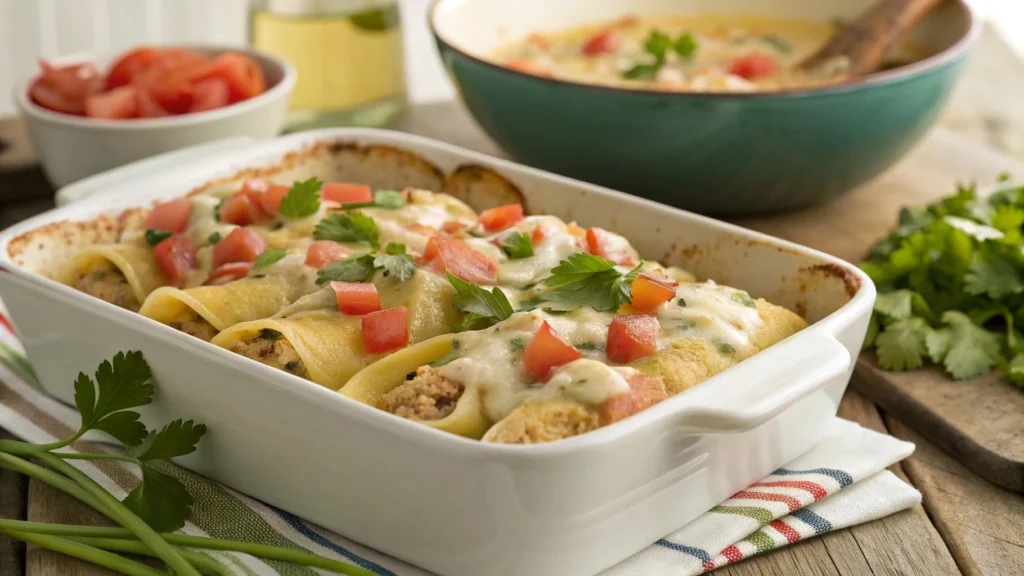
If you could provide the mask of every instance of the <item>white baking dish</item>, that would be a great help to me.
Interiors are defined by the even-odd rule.
[[[158,161],[154,171],[127,170],[103,175],[104,190],[0,232],[0,295],[8,306],[45,389],[63,401],[72,402],[74,376],[121,350],[142,349],[158,380],[156,401],[142,412],[152,426],[179,417],[199,419],[211,427],[198,452],[180,462],[187,467],[377,549],[436,572],[454,575],[567,575],[595,573],[635,553],[806,450],[820,437],[836,410],[864,337],[876,290],[857,268],[824,254],[717,221],[425,139],[386,131],[338,129],[307,133],[225,149],[220,156],[205,148],[202,161],[179,154],[180,162]],[[38,270],[71,253],[65,236],[30,231],[60,229],[62,220],[84,221],[180,195],[202,183],[246,167],[270,164],[317,141],[390,146],[416,153],[439,170],[432,173],[439,186],[444,175],[488,167],[520,187],[529,210],[614,229],[632,239],[642,255],[687,268],[805,314],[812,326],[685,393],[614,425],[575,438],[537,446],[488,445],[430,429],[355,402],[316,385],[233,354],[76,291],[25,268],[28,261]],[[319,167],[379,186],[399,187],[412,172],[363,167],[351,152],[343,162],[324,152]],[[117,218],[106,218],[79,229],[72,243],[109,234]]]

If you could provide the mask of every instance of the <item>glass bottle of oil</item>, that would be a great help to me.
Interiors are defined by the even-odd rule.
[[[286,130],[292,131],[331,126],[384,126],[397,119],[407,106],[402,37],[397,0],[256,0],[253,4],[250,25],[250,40],[254,47],[289,60],[297,68],[298,76],[291,100]]]

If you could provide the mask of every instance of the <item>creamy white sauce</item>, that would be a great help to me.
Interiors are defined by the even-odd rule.
[[[422,254],[430,237],[441,230],[446,223],[456,221],[466,225],[472,224],[473,220],[466,214],[460,214],[465,207],[461,203],[453,205],[440,195],[431,194],[427,196],[413,193],[413,199],[416,203],[411,202],[398,209],[378,208],[365,208],[360,210],[375,220],[380,236],[382,245],[392,242],[405,244],[408,249]]]
[[[543,388],[550,388],[582,403],[598,406],[610,398],[629,393],[630,389],[628,382],[629,377],[640,372],[635,369],[623,366],[613,367],[596,360],[581,358],[556,369]]]
[[[540,227],[546,228],[547,234],[542,240],[533,244],[533,256],[520,259],[510,259],[499,249],[500,262],[498,278],[500,283],[515,286],[526,286],[550,275],[550,270],[558,265],[563,260],[580,250],[576,238],[569,233],[566,224],[554,216],[529,216],[511,228],[494,236],[499,243],[512,232],[519,232],[531,237],[534,230]]]
[[[698,339],[712,344],[725,354],[730,350],[747,354],[755,352],[749,339],[763,322],[752,299],[745,292],[716,284],[712,281],[702,283],[681,284],[677,287],[675,297],[657,308],[655,312],[663,330],[658,347],[673,341],[685,339]],[[686,304],[680,305],[680,299]]]
[[[216,209],[220,202],[220,198],[202,194],[189,197],[192,207],[190,216],[184,232],[192,241],[194,246],[199,247],[209,244],[209,237],[215,233],[219,233],[223,239],[234,229],[238,227],[236,225],[220,222],[216,218]]]
[[[288,254],[273,264],[260,268],[250,269],[249,276],[265,275],[282,276],[288,278],[290,282],[304,293],[308,294],[320,288],[316,285],[317,270],[305,264],[306,252],[297,252]]]

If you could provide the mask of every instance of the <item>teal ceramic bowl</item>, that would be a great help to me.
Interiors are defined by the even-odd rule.
[[[656,0],[435,0],[430,16],[431,27],[445,65],[473,116],[488,134],[513,157],[526,164],[701,213],[720,215],[739,215],[801,207],[829,200],[882,173],[918,142],[939,113],[960,72],[981,26],[962,0],[948,0],[909,33],[909,39],[932,55],[912,64],[867,76],[854,82],[808,90],[753,93],[673,93],[587,85],[530,75],[497,65],[488,58],[496,47],[536,31],[552,31],[611,20],[626,14],[749,14],[825,21],[854,18],[874,0]]]

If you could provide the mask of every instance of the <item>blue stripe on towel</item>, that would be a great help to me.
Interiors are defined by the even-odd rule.
[[[312,541],[341,555],[364,569],[372,571],[382,576],[396,576],[393,572],[342,547],[327,539],[311,528],[300,518],[292,514],[276,508],[267,506],[272,511],[293,528]]]
[[[813,512],[805,508],[791,512],[791,515],[794,516],[810,526],[814,529],[816,534],[820,535],[833,530],[833,525],[827,520]]]
[[[781,468],[772,473],[778,475],[784,476],[806,474],[820,474],[828,476],[834,479],[843,487],[850,485],[853,481],[852,477],[847,473],[843,471],[834,469],[822,468],[807,470],[792,470]]]
[[[687,546],[666,540],[667,539],[660,539],[655,543],[658,545],[696,557],[698,559],[703,563],[709,563],[711,559],[710,555],[705,551],[701,549]]]

